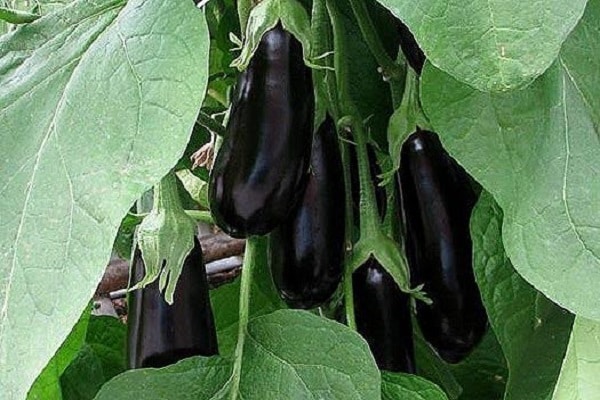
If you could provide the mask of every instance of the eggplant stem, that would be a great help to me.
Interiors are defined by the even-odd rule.
[[[253,271],[256,257],[257,237],[250,237],[247,241],[244,258],[244,262],[242,267],[240,293],[239,306],[239,318],[238,337],[235,352],[235,357],[232,375],[233,382],[232,386],[230,399],[235,400],[238,398],[245,341],[249,319],[250,303],[251,287]]]

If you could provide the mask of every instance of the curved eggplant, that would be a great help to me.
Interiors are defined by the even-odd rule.
[[[287,220],[270,234],[269,259],[273,280],[281,296],[292,308],[313,308],[327,301],[339,285],[343,268],[345,231],[344,227],[345,205],[345,192],[343,176],[343,168],[334,121],[328,116],[314,136],[311,159],[311,172],[301,201]]]
[[[400,174],[407,233],[406,241],[407,253],[413,285],[424,284],[424,290],[433,301],[433,305],[417,302],[417,320],[424,337],[446,362],[455,363],[464,359],[483,337],[487,326],[487,317],[474,276],[472,265],[472,244],[469,227],[471,212],[477,200],[477,194],[469,182],[468,175],[445,151],[435,133],[419,130],[409,137],[402,148]]]
[[[239,78],[230,116],[222,146],[216,157],[210,178],[209,197],[212,215],[218,226],[231,236],[239,238],[268,233],[285,220],[300,198],[307,178],[313,129],[314,107],[314,97],[311,70],[304,65],[302,45],[279,25],[265,33],[248,67]]]
[[[185,261],[174,295],[174,302],[171,306],[165,301],[156,281],[143,288],[131,292],[129,296],[128,331],[128,349],[127,362],[129,368],[160,368],[174,363],[185,358],[198,355],[209,356],[218,354],[218,346],[212,310],[209,297],[207,277],[200,243],[195,238],[195,246]],[[145,269],[140,250],[136,249],[132,263],[131,275],[133,285],[144,277]]]
[[[379,368],[383,370],[394,372],[416,373],[415,367],[410,308],[410,296],[400,290],[393,279],[375,259],[371,258],[354,272],[353,279],[354,307],[357,329],[367,342]]]

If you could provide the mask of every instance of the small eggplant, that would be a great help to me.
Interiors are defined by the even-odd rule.
[[[240,75],[232,104],[231,113],[222,146],[216,157],[210,177],[209,198],[212,215],[218,226],[231,236],[239,238],[267,234],[284,221],[301,197],[306,180],[309,165],[314,113],[314,97],[311,70],[304,65],[302,45],[279,24],[264,35],[247,69]]]
[[[174,294],[174,302],[171,306],[165,301],[156,281],[143,288],[131,292],[129,296],[128,331],[128,368],[160,368],[174,363],[185,358],[198,355],[209,356],[218,354],[218,346],[212,310],[209,297],[207,277],[200,243],[195,238],[195,246],[185,261]],[[145,268],[140,250],[136,249],[132,263],[132,284],[139,282],[145,274]]]
[[[424,337],[443,359],[451,363],[459,362],[466,357],[482,338],[487,326],[487,317],[474,276],[472,265],[472,244],[469,226],[471,213],[478,196],[469,181],[467,173],[444,150],[436,134],[428,131],[419,130],[409,137],[404,144],[401,153],[400,181],[403,197],[403,204],[406,221],[406,245],[413,286],[424,284],[424,290],[433,302],[432,306],[418,301],[416,317]]]
[[[273,280],[281,296],[292,308],[313,308],[327,301],[339,285],[343,268],[345,231],[344,226],[345,204],[345,194],[342,163],[335,124],[331,118],[327,117],[314,136],[311,159],[311,172],[301,201],[286,221],[270,234],[269,259]]]
[[[410,310],[410,296],[399,289],[392,277],[375,259],[371,258],[353,273],[353,292],[355,317],[358,331],[366,340],[379,368],[383,370],[394,372],[415,373],[414,351],[412,337],[412,326]]]

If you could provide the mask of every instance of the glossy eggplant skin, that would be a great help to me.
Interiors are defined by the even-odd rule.
[[[423,52],[416,41],[412,33],[406,25],[399,20],[397,20],[397,29],[401,48],[406,59],[413,70],[420,74],[423,68],[426,58]]]
[[[403,146],[401,154],[400,180],[403,196],[403,204],[406,221],[406,247],[413,285],[424,284],[424,289],[434,303],[429,306],[422,302],[417,303],[417,320],[424,337],[443,359],[453,364],[464,359],[483,337],[487,326],[487,317],[474,276],[472,265],[472,244],[469,227],[471,212],[477,200],[477,194],[471,185],[467,174],[445,151],[435,133],[419,130],[409,137]]]
[[[343,269],[345,230],[344,222],[345,210],[345,192],[343,176],[343,166],[334,121],[328,116],[314,135],[311,157],[311,169],[303,197],[288,219],[270,234],[269,251],[269,261],[274,283],[284,301],[291,307],[308,309],[316,307],[329,299],[340,283]]]
[[[174,296],[174,302],[171,306],[165,301],[158,287],[158,280],[143,288],[134,291],[129,294],[128,333],[128,349],[127,362],[129,368],[158,368],[173,364],[185,358],[198,355],[209,356],[218,354],[218,346],[212,310],[209,297],[207,277],[200,243],[195,238],[195,246],[185,262]],[[136,249],[132,265],[131,277],[133,285],[143,279],[145,268],[140,250]]]
[[[374,258],[370,258],[366,263],[358,268],[353,274],[353,289],[354,307],[357,329],[367,342],[379,368],[383,370],[394,372],[415,373],[415,367],[410,306],[410,296],[400,290],[393,279]]]
[[[232,104],[232,110],[221,149],[218,153],[210,176],[209,199],[213,217],[218,226],[231,236],[239,238],[267,234],[284,221],[300,198],[307,177],[313,131],[314,97],[311,71],[304,64],[301,44],[279,24],[264,35],[247,69],[240,75]]]

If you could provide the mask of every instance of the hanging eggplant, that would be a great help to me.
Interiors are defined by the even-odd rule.
[[[185,358],[198,355],[209,356],[218,354],[218,346],[212,310],[210,303],[206,273],[201,246],[195,238],[195,246],[185,261],[174,294],[174,302],[171,306],[165,301],[156,281],[143,288],[131,292],[129,296],[128,331],[128,368],[160,368],[174,363]],[[145,268],[140,250],[136,249],[132,263],[132,285],[144,278]]]
[[[424,337],[443,359],[453,364],[464,359],[483,337],[488,322],[472,267],[472,244],[469,227],[471,212],[478,197],[469,180],[467,173],[444,150],[436,134],[428,131],[419,130],[407,139],[401,151],[400,181],[402,189],[404,213],[406,218],[406,245],[413,286],[424,284],[424,290],[433,302],[432,306],[417,301],[417,320]]]
[[[392,277],[375,259],[371,258],[353,273],[353,291],[355,318],[358,332],[364,337],[367,342],[379,368],[383,370],[394,372],[415,373],[415,368],[410,307],[410,296],[399,289]]]
[[[274,283],[283,299],[293,308],[313,308],[327,301],[339,285],[343,268],[345,231],[344,226],[345,204],[345,194],[342,161],[334,121],[328,116],[316,132],[313,140],[310,175],[301,201],[286,221],[270,234],[269,260]]]
[[[240,238],[252,235],[265,235],[285,220],[302,195],[309,164],[313,129],[314,97],[311,70],[304,65],[301,43],[279,25],[264,34],[248,67],[239,77],[230,116],[222,146],[217,155],[210,177],[209,199],[212,215],[218,226],[231,236]]]

